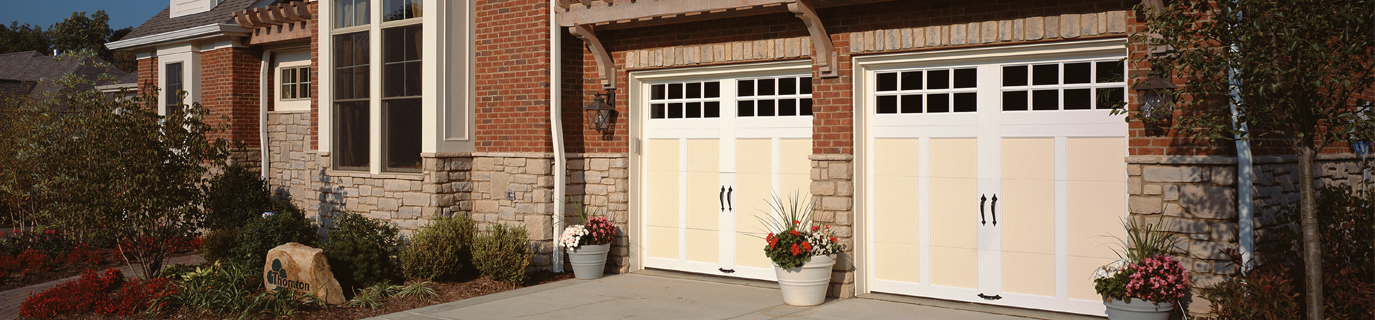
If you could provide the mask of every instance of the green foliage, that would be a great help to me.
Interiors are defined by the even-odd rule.
[[[391,296],[399,298],[409,298],[413,297],[422,298],[430,298],[438,296],[438,293],[431,287],[432,283],[429,281],[414,281],[407,285],[394,287],[395,293]]]
[[[499,224],[493,224],[481,235],[474,240],[472,251],[474,264],[481,274],[494,280],[518,285],[524,282],[526,269],[534,253],[530,246],[527,236],[527,230],[523,227],[510,227]]]
[[[1123,244],[1122,250],[1112,249],[1123,262],[1129,264],[1136,264],[1147,258],[1159,255],[1174,255],[1178,253],[1180,240],[1163,229],[1163,215],[1153,223],[1142,224],[1136,219],[1127,218],[1123,223],[1124,228],[1127,232],[1127,239],[1120,239]]]
[[[369,286],[356,294],[354,298],[345,303],[352,307],[375,309],[379,308],[385,304],[388,297],[393,295],[399,287],[393,286],[387,281],[381,281]]]
[[[471,246],[476,228],[473,220],[464,215],[460,214],[450,218],[440,218],[421,228],[416,234],[414,240],[401,251],[400,260],[402,271],[408,277],[431,279],[450,279],[459,274],[467,264],[471,264]]]
[[[201,249],[203,258],[208,261],[227,260],[233,257],[233,249],[238,246],[237,239],[239,232],[236,228],[226,230],[212,230],[207,234]]]
[[[205,227],[214,230],[236,229],[261,216],[262,212],[269,211],[273,204],[267,184],[260,175],[246,170],[239,166],[227,166],[222,173],[210,180],[210,185],[206,193],[205,209],[206,213],[206,222]]]
[[[237,245],[230,250],[232,260],[250,265],[256,265],[265,263],[267,253],[273,248],[291,242],[295,242],[310,246],[317,246],[319,228],[289,201],[282,201],[274,203],[278,211],[274,214],[265,218],[261,217],[252,220],[239,231],[236,238]]]
[[[20,25],[18,21],[14,21],[7,27],[0,23],[0,54],[28,51],[37,51],[46,54],[50,54],[52,50],[52,41],[42,26],[25,24]]]
[[[344,212],[337,216],[333,228],[329,232],[323,247],[324,252],[328,259],[334,274],[344,288],[358,288],[388,282],[395,278],[397,269],[393,260],[398,251],[398,227],[388,222],[371,219],[354,212]]]
[[[1120,270],[1108,276],[1094,279],[1094,287],[1096,292],[1101,296],[1122,299],[1126,297],[1126,286],[1130,279],[1131,272],[1128,270]]]
[[[217,261],[190,270],[180,269],[173,270],[172,274],[178,274],[177,278],[171,278],[178,288],[174,294],[159,299],[153,305],[163,307],[151,311],[155,313],[169,312],[176,309],[181,309],[194,314],[203,315],[209,313],[232,313],[241,311],[247,308],[254,293],[262,290],[260,268],[242,263],[222,263]]]
[[[323,307],[324,305],[321,299],[309,293],[300,293],[294,290],[275,290],[260,293],[254,297],[252,301],[248,303],[239,317],[241,319],[249,319],[256,318],[260,315],[264,315],[272,317],[289,317],[294,315],[304,307],[313,305]]]

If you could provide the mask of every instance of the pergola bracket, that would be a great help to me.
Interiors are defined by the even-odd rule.
[[[617,70],[614,61],[595,34],[590,25],[577,25],[568,28],[571,34],[583,40],[586,44],[587,48],[592,54],[598,67],[598,72],[601,77],[602,88],[606,90],[616,90],[616,74]]]
[[[832,78],[839,77],[838,57],[830,37],[817,13],[811,0],[796,0],[788,4],[788,9],[805,23],[811,38],[811,42],[814,46],[814,62],[817,67],[820,78]]]

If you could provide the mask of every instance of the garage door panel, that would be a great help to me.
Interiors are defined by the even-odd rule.
[[[933,262],[931,272],[932,284],[976,289],[978,285],[978,242],[976,225],[978,184],[977,173],[977,139],[932,139],[930,143],[931,175],[930,181],[931,221],[931,258]]]
[[[1069,224],[1068,228],[1069,246],[1069,271],[1071,275],[1089,275],[1098,267],[1116,260],[1116,255],[1112,250],[1118,242],[1113,236],[1121,237],[1124,233],[1121,223],[1124,213],[1125,203],[1124,160],[1125,138],[1070,138],[1068,144],[1068,159],[1069,167],[1068,196]],[[1070,298],[1093,299],[1097,297],[1089,280],[1085,277],[1071,278],[1079,281],[1071,281],[1069,292]]]
[[[687,163],[686,236],[687,260],[699,262],[719,262],[719,233],[720,228],[719,189],[722,185],[719,160],[720,140],[688,140],[687,151],[689,158]]]
[[[921,267],[919,242],[921,226],[919,212],[920,205],[919,152],[920,139],[876,139],[874,154],[874,185],[876,228],[875,243],[876,263],[875,270],[877,279],[902,281],[915,283],[919,282]]]
[[[679,260],[679,234],[678,230],[680,223],[679,191],[680,173],[679,167],[680,145],[678,139],[650,139],[646,144],[646,160],[657,165],[647,167],[646,180],[654,182],[655,187],[646,190],[646,210],[644,214],[646,222],[646,242],[647,256]]]
[[[768,232],[764,226],[758,219],[768,219],[771,211],[769,203],[772,195],[772,139],[738,139],[736,143],[736,177],[733,204],[737,227],[735,253],[737,265],[762,268],[771,267],[771,263],[763,253],[762,247],[764,235]]]
[[[1003,229],[1003,245],[1005,265],[1016,266],[1003,268],[1004,291],[1051,296],[1055,293],[1055,212],[1055,146],[1053,138],[1036,138],[1032,139],[1002,139],[1002,175],[1000,199],[1005,205],[1000,208],[998,218]]]

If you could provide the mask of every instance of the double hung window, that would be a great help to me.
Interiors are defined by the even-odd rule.
[[[343,170],[370,170],[374,154],[380,154],[382,171],[399,172],[419,172],[421,168],[421,108],[423,9],[421,0],[381,0],[381,10],[372,10],[373,0],[335,0],[334,5],[333,58],[334,88],[333,105],[334,167]],[[372,118],[374,114],[381,114],[380,149],[373,149]],[[376,97],[370,94],[374,81],[380,81],[381,95]],[[371,63],[374,53],[381,53],[379,65]],[[380,45],[374,49],[372,37],[380,37]],[[371,79],[373,71],[380,71],[381,79]],[[380,22],[380,28],[373,26],[374,22]]]
[[[310,73],[311,67],[306,67],[290,67],[281,69],[281,82],[280,95],[282,100],[299,99],[310,99]]]
[[[166,84],[163,92],[165,97],[164,102],[166,107],[165,111],[165,115],[170,115],[180,111],[182,108],[183,99],[181,98],[181,94],[185,89],[183,71],[183,62],[167,63],[165,72],[166,80]]]

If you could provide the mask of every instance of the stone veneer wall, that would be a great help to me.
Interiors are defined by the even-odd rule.
[[[466,196],[473,202],[472,216],[481,228],[494,223],[525,227],[536,253],[531,262],[532,267],[546,269],[552,266],[551,255],[555,245],[553,239],[553,194],[552,157],[552,153],[472,153],[472,188]]]
[[[1130,215],[1140,222],[1154,223],[1161,218],[1162,228],[1182,238],[1182,248],[1189,256],[1180,258],[1193,277],[1195,288],[1211,286],[1236,271],[1221,250],[1228,248],[1239,249],[1238,230],[1236,158],[1215,156],[1132,156],[1127,159],[1129,206]],[[1298,174],[1296,158],[1268,156],[1254,158],[1253,209],[1257,243],[1264,236],[1266,227],[1275,227],[1273,222],[1283,209],[1298,202]],[[1361,187],[1363,166],[1353,155],[1321,155],[1315,164],[1316,186],[1320,188],[1327,185],[1344,184],[1356,189]],[[1190,313],[1203,314],[1208,313],[1209,303],[1196,295],[1190,305]]]
[[[833,227],[834,234],[841,246],[843,252],[837,255],[837,261],[833,268],[831,282],[827,295],[843,298],[855,297],[855,253],[853,195],[853,156],[846,154],[822,154],[809,156],[811,163],[811,184],[810,191],[814,202],[813,213],[813,221]]]
[[[629,165],[628,155],[623,153],[577,153],[568,155],[568,166],[567,195],[569,200],[582,202],[593,214],[605,216],[619,229],[619,233],[611,249],[605,271],[611,273],[629,273],[630,262],[628,237],[629,225]],[[565,225],[580,223],[580,219],[576,214],[576,208],[568,206],[565,213]]]

